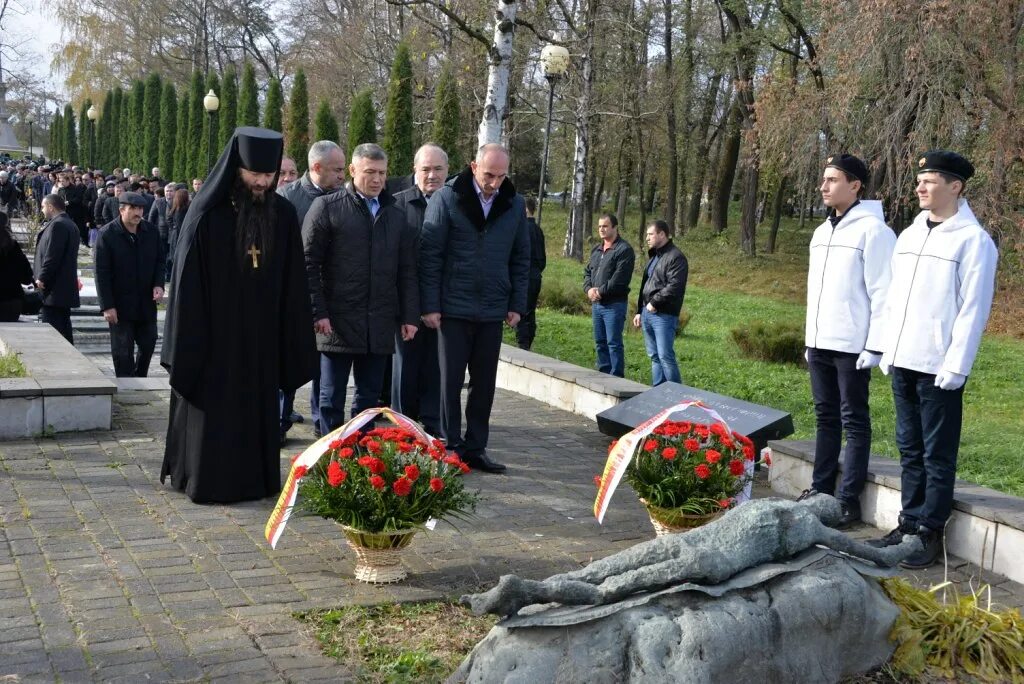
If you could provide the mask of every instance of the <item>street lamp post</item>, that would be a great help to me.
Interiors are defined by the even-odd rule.
[[[98,118],[98,111],[94,104],[89,107],[86,114],[89,121],[89,138],[90,142],[89,153],[90,158],[89,162],[91,169],[96,169],[96,146],[95,123]]]
[[[209,132],[208,141],[208,165],[207,176],[212,168],[214,151],[213,126],[213,120],[219,108],[219,99],[212,88],[203,100],[203,106],[209,116],[209,121],[208,128]]]
[[[33,143],[33,125],[35,121],[34,115],[30,111],[27,115],[26,120],[29,126],[29,152],[30,158],[34,160]]]
[[[549,83],[548,104],[540,180],[536,221],[541,226],[542,212],[545,195],[546,170],[548,157],[553,107],[553,100],[556,81],[564,75],[568,68],[570,56],[568,50],[561,45],[548,44],[542,50],[540,60],[544,76]]]

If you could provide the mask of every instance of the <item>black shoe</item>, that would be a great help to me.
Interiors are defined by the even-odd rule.
[[[463,456],[462,460],[473,469],[495,474],[502,474],[506,472],[506,466],[498,462],[492,460],[487,457],[486,452],[481,452],[480,454]]]
[[[798,496],[797,501],[803,501],[821,493],[812,487],[813,488],[806,489]]]
[[[901,521],[899,526],[881,538],[877,539],[869,540],[866,543],[870,546],[877,548],[883,548],[900,544],[903,540],[903,535],[913,535],[918,533],[917,526]]]
[[[925,548],[911,556],[898,564],[903,568],[915,570],[927,568],[935,564],[942,552],[943,546],[942,534],[925,527],[920,527],[918,534]]]
[[[861,521],[862,517],[861,510],[859,502],[851,502],[841,501],[842,514],[835,526],[835,529],[845,529]]]
[[[322,437],[322,433],[318,425],[315,425],[313,429],[313,433],[315,438],[318,439]]]
[[[283,433],[280,435],[279,446],[279,447],[283,449],[286,444],[287,440],[287,433]]]
[[[292,412],[289,417],[289,420],[294,424],[300,424],[304,422],[304,417],[300,414],[296,412]]]

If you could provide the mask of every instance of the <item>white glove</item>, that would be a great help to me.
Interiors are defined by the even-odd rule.
[[[882,373],[887,376],[889,375],[893,367],[892,363],[888,362],[884,362],[883,364],[880,360],[879,367]]]
[[[880,365],[882,355],[873,353],[866,350],[861,352],[856,362],[856,370],[872,369]]]
[[[808,362],[809,364],[809,349],[807,348],[805,348],[804,357],[805,358],[805,362]]]
[[[936,376],[934,384],[941,389],[949,391],[960,389],[965,383],[967,376],[948,371],[940,371]]]

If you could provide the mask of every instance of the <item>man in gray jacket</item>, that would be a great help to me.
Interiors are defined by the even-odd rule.
[[[294,207],[301,227],[312,203],[318,197],[335,192],[343,187],[345,179],[345,154],[341,147],[333,141],[323,140],[313,143],[307,155],[308,171],[296,181],[294,175],[296,171],[294,161],[287,157],[283,157],[279,176],[282,178],[291,173],[292,181],[284,184],[279,183],[277,193],[290,201]],[[295,422],[302,422],[302,417],[294,411],[294,391],[279,394],[280,412],[280,438],[283,447],[288,431]],[[320,437],[319,410],[319,395],[320,391],[319,376],[313,378],[310,398],[311,416],[315,436]]]
[[[439,329],[439,350],[442,385],[441,396],[441,422],[448,449],[456,452],[471,467],[493,473],[504,473],[506,466],[488,458],[486,453],[503,321],[514,328],[525,310],[530,266],[530,237],[523,199],[508,179],[509,153],[499,144],[482,145],[470,166],[433,195],[427,205],[420,245],[420,283],[423,320],[427,327]],[[467,367],[471,378],[466,408],[466,433],[462,435],[461,410],[461,391]]]

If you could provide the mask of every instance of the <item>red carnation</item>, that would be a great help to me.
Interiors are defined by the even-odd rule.
[[[372,458],[370,463],[369,468],[371,472],[378,475],[383,473],[386,469],[386,465],[384,461],[378,458]]]
[[[699,424],[695,426],[694,431],[699,437],[704,438],[708,437],[710,431],[707,425]]]
[[[402,477],[393,482],[393,491],[398,496],[407,496],[410,492],[412,488],[412,483],[407,477]]]
[[[686,434],[690,432],[693,428],[692,422],[687,421],[681,421],[677,423],[680,433]]]
[[[381,490],[385,488],[386,484],[384,479],[378,475],[374,475],[369,478],[369,481],[372,487],[376,489]]]
[[[754,450],[752,446],[743,446],[742,450],[745,457],[747,461],[753,461],[755,456]]]
[[[333,487],[337,487],[341,485],[347,477],[347,472],[341,468],[340,464],[336,461],[331,461],[327,469],[327,476],[328,484]]]
[[[443,490],[445,485],[443,479],[435,477],[430,479],[429,485],[430,489],[435,493],[439,493]]]
[[[643,445],[643,450],[647,452],[653,452],[657,447],[657,441],[653,439],[647,439]]]
[[[329,450],[339,450],[342,446],[342,439],[334,439],[329,444]]]
[[[375,459],[371,456],[365,455],[357,459],[357,464],[361,466],[369,468],[372,463]]]
[[[662,450],[661,454],[664,459],[668,460],[672,460],[676,458],[677,453],[677,449],[673,447],[667,447]]]
[[[405,467],[404,471],[407,478],[411,481],[416,481],[420,475],[420,471],[417,465],[412,464]]]
[[[294,471],[296,479],[299,479],[303,477],[307,474],[308,470],[307,466],[302,465],[294,467]]]
[[[349,447],[344,447],[338,450],[338,457],[342,459],[346,459],[351,458],[354,454],[353,449]]]
[[[729,467],[730,473],[734,476],[739,476],[745,473],[745,466],[743,461],[734,459],[729,462]]]
[[[770,455],[766,453],[764,456],[764,463],[767,467],[772,465],[772,460]]]
[[[369,452],[375,454],[380,452],[381,448],[381,443],[377,441],[373,440],[368,440],[364,445]]]
[[[459,462],[459,466],[460,470],[463,474],[470,472],[470,468],[467,464]]]
[[[397,450],[402,453],[408,453],[412,451],[414,447],[413,444],[405,442],[400,442],[396,444]]]
[[[724,438],[728,436],[729,434],[728,430],[720,423],[713,423],[710,428],[710,432],[720,437]]]
[[[710,468],[706,464],[702,463],[694,467],[694,472],[699,479],[704,480],[710,477],[711,473]]]
[[[714,464],[719,461],[721,457],[721,453],[715,450],[708,449],[706,452],[705,458],[708,464]]]
[[[733,440],[727,437],[722,437],[721,442],[724,447],[731,450],[736,446]]]
[[[728,508],[732,504],[733,498],[726,498],[719,501],[718,504],[722,509]]]
[[[684,441],[684,446],[687,450],[691,452],[695,452],[699,450],[700,444],[697,439],[690,438]]]

